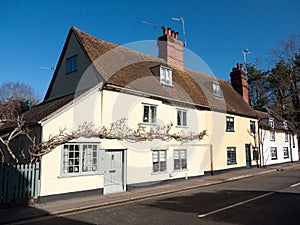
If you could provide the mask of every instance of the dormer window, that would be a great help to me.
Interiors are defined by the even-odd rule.
[[[172,70],[170,68],[164,67],[161,66],[160,69],[160,83],[164,85],[171,86],[172,86]]]
[[[272,128],[274,128],[274,119],[273,118],[269,118],[268,123],[268,125]]]
[[[288,129],[287,124],[287,122],[285,121],[282,122],[283,124],[284,129],[288,130],[286,129]]]
[[[78,60],[77,55],[75,55],[66,59],[66,74],[71,73],[77,71],[78,65]]]
[[[221,98],[221,95],[220,84],[216,82],[213,82],[212,85],[213,95],[218,98]]]

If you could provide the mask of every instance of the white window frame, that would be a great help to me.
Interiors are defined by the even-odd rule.
[[[286,129],[287,130],[288,129],[287,122],[288,121],[283,121],[283,125],[284,129]]]
[[[228,116],[226,116],[226,132],[233,132],[235,131],[234,126],[234,117]]]
[[[173,86],[172,83],[172,69],[166,67],[160,66],[160,83],[167,86]]]
[[[99,173],[100,169],[99,162],[99,143],[69,142],[62,145],[62,149],[61,172],[61,176],[75,176],[88,175],[92,174]],[[86,151],[89,148],[90,152]]]
[[[157,111],[157,105],[149,104],[147,104],[143,103],[143,117],[142,119],[143,123],[151,124],[155,124],[156,123]],[[148,110],[145,109],[147,108]],[[147,116],[146,114],[147,111]]]
[[[276,134],[275,136],[275,130],[270,130],[270,141],[275,141],[276,137],[275,139]]]
[[[269,118],[268,120],[268,124],[273,130],[274,128],[274,119],[273,118]]]
[[[174,171],[188,170],[187,169],[187,149],[174,149],[173,154],[173,158],[174,168],[173,166]]]
[[[271,147],[270,150],[271,156],[271,160],[277,160],[278,159],[277,152],[277,147]]]
[[[285,132],[285,142],[289,142],[289,133],[287,132]]]
[[[236,155],[236,147],[227,147],[227,165],[233,165],[237,164]]]
[[[212,88],[214,97],[221,98],[221,91],[220,84],[216,82],[212,82]]]
[[[152,152],[152,171],[153,173],[157,173],[166,172],[167,170],[167,150],[165,149],[153,149]]]
[[[177,126],[183,127],[187,127],[187,110],[181,109],[177,109],[177,120],[176,122]]]
[[[283,155],[284,159],[289,158],[289,148],[287,147],[283,147]]]
[[[74,55],[66,59],[66,74],[67,74],[77,71],[78,67],[78,55]]]

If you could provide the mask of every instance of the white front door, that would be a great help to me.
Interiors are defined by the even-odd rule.
[[[104,194],[112,193],[116,192],[120,192],[124,191],[123,184],[124,179],[123,168],[123,151],[119,150],[106,150],[105,153],[105,159],[104,180]]]

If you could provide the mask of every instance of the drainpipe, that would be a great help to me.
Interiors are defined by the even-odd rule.
[[[292,132],[289,132],[289,141],[290,149],[291,163],[293,163],[293,155],[292,152],[293,154],[292,150],[291,137]]]
[[[212,144],[210,144],[210,162],[211,176],[213,176],[213,151]]]
[[[262,162],[264,162],[263,147],[262,137],[261,138],[262,134],[262,129],[260,129],[259,122],[264,118],[260,118],[258,121],[258,143],[259,149],[260,163],[260,167],[264,167],[264,163]]]

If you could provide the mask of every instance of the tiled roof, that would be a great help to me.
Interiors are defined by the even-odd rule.
[[[125,87],[129,89],[147,93],[153,96],[160,96],[163,101],[167,101],[172,100],[189,104],[193,104],[208,109],[235,114],[248,117],[257,117],[257,114],[232,87],[228,82],[203,73],[187,69],[183,71],[173,68],[172,67],[173,87],[165,86],[160,84],[159,74],[155,74],[154,68],[161,66],[168,66],[166,62],[162,59],[145,54],[105,41],[101,40],[82,31],[72,26],[67,39],[68,42],[71,32],[73,32],[86,55],[98,72],[105,80],[106,84],[112,84],[121,87]],[[49,117],[69,103],[74,99],[74,94],[66,96],[49,101],[46,101],[31,109],[24,114],[24,118],[28,124],[34,124],[44,119]],[[221,98],[214,97],[212,93],[212,82],[218,82],[221,88],[222,94]],[[4,124],[1,129],[9,127],[12,124]],[[51,92],[52,79],[47,95]]]
[[[228,82],[199,72],[187,69],[183,71],[173,68],[173,87],[164,86],[160,84],[159,76],[153,73],[152,68],[161,65],[168,66],[164,60],[104,41],[83,32],[74,27],[72,29],[86,53],[95,66],[99,73],[105,78],[106,82],[112,84],[131,89],[148,93],[154,95],[203,106],[214,110],[223,111],[244,116],[256,117],[255,112],[232,87]],[[212,81],[219,82],[223,93],[223,99],[215,98],[212,94]]]
[[[67,106],[73,100],[75,96],[74,94],[71,94],[51,101],[43,102],[27,111],[22,115],[26,125],[28,126],[36,124],[41,121],[42,121],[47,118],[52,114],[54,114],[57,110],[61,110],[62,108]],[[15,126],[15,122],[5,122],[0,128],[1,131],[8,129]]]
[[[286,121],[288,129],[294,132],[295,132],[295,128],[293,124],[292,124],[276,113],[268,109],[264,108],[263,109],[255,110],[256,113],[258,118],[259,118],[259,126],[264,129],[266,130],[270,130],[274,129],[278,131],[285,132],[286,130],[286,129],[283,124],[284,121]],[[273,118],[274,120],[274,128],[270,127],[269,124],[269,119],[270,119]]]

